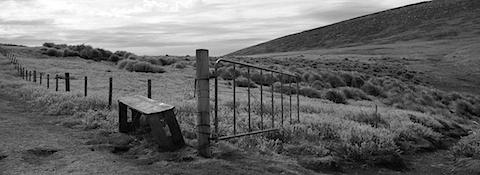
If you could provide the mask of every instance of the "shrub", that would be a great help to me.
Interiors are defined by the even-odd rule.
[[[299,94],[305,96],[312,98],[321,98],[322,96],[320,92],[316,89],[312,87],[306,86],[307,87],[303,86],[299,88]]]
[[[346,86],[345,82],[339,77],[335,75],[331,75],[333,76],[329,76],[327,79],[327,82],[331,83],[329,84],[334,88],[344,86]]]
[[[65,44],[59,44],[52,47],[55,48],[59,50],[62,50],[67,48],[67,45]]]
[[[63,52],[63,56],[66,57],[71,57],[80,56],[79,52],[70,50],[71,49],[65,49]]]
[[[177,61],[175,59],[163,58],[158,59],[161,61],[162,65],[164,65],[164,66],[173,64]]]
[[[224,69],[226,68],[222,68],[218,70],[220,71],[218,72],[220,77],[225,80],[232,80],[240,76],[241,74],[241,72],[237,69],[230,68]]]
[[[366,93],[360,89],[351,87],[342,87],[338,90],[341,90],[345,96],[345,97],[349,99],[360,100],[370,100],[370,99]]]
[[[59,51],[58,50],[53,48],[49,48],[45,53],[46,55],[51,56],[58,57],[63,56],[63,52]]]
[[[315,73],[310,73],[312,74],[308,77],[307,82],[313,83],[314,82],[318,80],[322,80],[322,77],[319,75]]]
[[[352,86],[352,81],[353,83],[354,76],[350,73],[342,72],[344,73],[340,73],[340,75],[341,79],[345,82],[346,86]]]
[[[274,91],[279,93],[288,94],[286,95],[295,94],[297,93],[296,87],[296,84],[283,84],[283,87],[282,84],[279,82],[275,82],[273,85]]]
[[[308,82],[310,76],[311,76],[313,75],[309,72],[304,72],[301,76],[301,78],[304,82]]]
[[[385,127],[389,126],[389,122],[383,118],[381,114],[376,112],[372,112],[370,113],[366,111],[362,111],[362,112],[357,113],[352,116],[351,119],[360,123],[364,123],[376,128]]]
[[[126,70],[131,71],[139,72],[154,73],[162,73],[166,72],[162,67],[150,64],[150,63],[143,61],[128,61],[124,67]]]
[[[102,53],[97,49],[92,49],[90,54],[92,59],[96,61],[104,60]]]
[[[236,82],[236,86],[241,87],[248,87],[257,88],[257,85],[254,83],[256,82],[250,81],[246,78],[242,76],[241,76],[237,78],[236,77],[235,84]]]
[[[256,84],[260,85],[269,86],[277,82],[277,78],[275,77],[273,77],[268,74],[263,73],[262,75],[259,73],[253,73],[250,75],[250,79],[256,83]]]
[[[163,61],[162,63],[161,59],[155,58],[143,58],[139,60],[150,62],[149,63],[160,66],[164,66]]]
[[[345,128],[340,134],[341,145],[339,147],[339,152],[349,159],[361,162],[365,162],[369,164],[382,164],[386,165],[391,164],[398,164],[395,166],[400,166],[403,162],[400,157],[400,151],[398,147],[394,142],[395,134],[388,130],[383,128],[373,128],[369,126],[363,125],[359,125],[351,127]]]
[[[82,50],[80,52],[80,57],[84,58],[85,59],[94,59],[95,61],[99,61],[103,59],[103,55],[102,54],[99,50],[95,49],[94,50],[91,46],[87,46]]]
[[[373,96],[380,97],[386,97],[386,95],[384,91],[379,86],[371,84],[371,83],[368,82],[364,84],[361,88],[361,90],[362,90],[366,93]]]
[[[334,89],[330,89],[326,91],[324,95],[325,99],[327,99],[333,102],[337,103],[346,104],[347,102],[347,100],[344,94],[340,91]]]
[[[55,43],[47,42],[42,45],[49,48],[56,46],[55,45]]]
[[[129,60],[140,60],[140,57],[136,55],[132,54],[131,54],[127,57],[125,57]]]
[[[109,58],[113,53],[112,52],[101,48],[97,48],[96,50],[98,50],[101,54],[103,58]]]
[[[332,86],[328,83],[323,82],[318,80],[315,80],[312,84],[311,86],[319,90],[332,88]]]
[[[363,78],[355,76],[355,78],[354,76],[351,83],[351,87],[359,88],[363,86],[364,84],[365,83]]]
[[[182,69],[186,68],[187,67],[186,64],[182,63],[178,63],[180,64],[176,64],[175,67],[175,68]]]
[[[467,135],[469,136],[464,137],[459,141],[452,147],[453,153],[460,156],[469,157],[480,158],[480,130],[476,130],[473,134]]]
[[[134,61],[125,59],[121,61],[118,63],[118,68],[120,69],[124,69],[127,64]]]
[[[458,100],[456,101],[455,102],[455,112],[459,114],[467,116],[474,115],[475,115],[474,108],[473,109],[472,104],[464,100]]]
[[[114,62],[118,62],[120,60],[119,56],[115,54],[111,54],[109,58],[109,61]]]

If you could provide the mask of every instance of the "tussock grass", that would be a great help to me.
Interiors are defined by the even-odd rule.
[[[325,98],[336,103],[346,104],[347,103],[347,99],[342,91],[331,89],[329,90],[327,90],[324,95]]]
[[[461,157],[469,157],[477,159],[480,159],[480,130],[476,129],[478,130],[473,131],[472,134],[468,135],[469,136],[464,137],[452,147],[453,152],[458,156]]]
[[[290,112],[288,98],[289,92],[295,93],[290,87],[296,87],[296,83],[282,86],[278,82],[274,84],[274,101],[272,109],[270,87],[263,86],[263,112],[260,112],[259,88],[252,88],[250,118],[252,125],[248,126],[248,113],[246,87],[237,87],[237,101],[233,106],[231,87],[226,80],[241,77],[246,77],[243,71],[234,71],[224,66],[219,74],[225,81],[220,81],[219,108],[219,135],[229,135],[233,133],[233,108],[237,109],[236,133],[241,133],[264,128],[278,127],[282,128],[281,132],[239,138],[229,141],[235,147],[255,151],[267,155],[283,153],[306,156],[315,160],[328,156],[345,161],[359,162],[373,165],[387,163],[395,164],[401,162],[402,151],[406,149],[405,143],[415,144],[420,141],[427,141],[435,149],[436,143],[446,136],[441,130],[447,130],[455,125],[460,126],[455,119],[461,116],[430,112],[441,106],[454,107],[455,102],[448,102],[444,99],[464,100],[473,106],[477,103],[478,98],[460,94],[442,93],[422,87],[410,86],[394,79],[382,78],[368,79],[361,88],[341,87],[334,89],[319,90],[310,84],[329,82],[317,78],[332,76],[332,72],[309,74],[304,77],[308,82],[300,82],[300,122],[296,122],[296,98],[293,99],[293,108]],[[44,59],[40,61],[23,58],[18,59],[35,70],[43,70],[50,74],[61,74],[68,70],[73,77],[89,76],[89,97],[83,97],[83,83],[82,78],[72,80],[72,93],[59,92],[24,81],[15,76],[12,66],[0,64],[4,69],[0,70],[3,75],[0,81],[0,88],[45,108],[48,115],[74,115],[65,121],[65,125],[80,125],[86,129],[107,128],[115,131],[118,122],[116,100],[120,97],[137,94],[146,95],[146,79],[153,79],[153,99],[176,106],[176,114],[185,138],[196,139],[196,101],[193,95],[195,70],[191,67],[177,70],[174,66],[162,67],[170,70],[161,76],[146,73],[130,72],[120,69],[112,69],[116,65],[105,63],[92,64],[82,60]],[[347,104],[338,104],[327,101],[323,94],[330,92],[336,98],[338,94],[346,95],[342,98],[360,100]],[[107,106],[108,77],[114,77],[114,103],[112,109]],[[345,79],[354,86],[355,77],[365,80],[362,76],[351,73]],[[118,63],[118,68],[124,68],[138,60],[123,60]],[[283,115],[279,92],[284,92]],[[263,77],[258,75],[257,79],[252,77],[253,82],[271,76],[267,74]],[[210,109],[213,117],[213,93],[211,93]],[[468,112],[470,116],[475,114],[475,108],[471,108]],[[409,111],[415,106],[420,106],[422,110]],[[255,71],[251,75],[257,75]],[[378,104],[378,110],[374,109]],[[263,125],[259,124],[263,119]]]

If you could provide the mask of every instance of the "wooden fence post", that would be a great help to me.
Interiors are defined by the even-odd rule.
[[[36,75],[36,71],[34,69],[33,74],[33,82],[35,82],[36,84],[37,80]]]
[[[212,157],[212,154],[210,142],[211,131],[210,124],[210,117],[209,82],[209,57],[208,50],[204,49],[197,49],[196,52],[196,75],[198,90],[196,93],[198,93],[197,102],[197,139],[198,143],[197,148],[200,156],[208,158]]]
[[[39,79],[40,81],[39,82],[41,86],[42,83],[42,77],[43,73],[39,73],[39,77],[40,75]]]
[[[148,79],[148,84],[147,93],[147,97],[151,99],[152,98],[151,87],[151,81],[152,80]]]
[[[56,84],[56,91],[58,91],[58,73],[55,78]]]
[[[112,91],[113,87],[112,89],[113,83],[113,79],[111,76],[109,79],[109,92],[108,103],[108,107],[111,108],[112,102]]]
[[[70,90],[70,82],[69,73],[65,73],[65,80],[66,92],[69,92]]]
[[[87,94],[87,76],[85,76],[84,87],[84,95],[86,98]]]
[[[49,80],[49,74],[47,74],[47,89],[49,89],[49,83],[50,85]]]

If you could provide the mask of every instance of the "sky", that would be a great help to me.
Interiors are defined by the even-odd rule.
[[[211,56],[221,56],[235,51],[280,37],[323,26],[364,15],[423,1],[426,0],[0,0],[0,43],[10,43],[31,46],[39,46],[46,42],[53,42],[59,44],[84,44],[113,51],[124,50],[140,55],[195,55],[195,49],[208,49]]]

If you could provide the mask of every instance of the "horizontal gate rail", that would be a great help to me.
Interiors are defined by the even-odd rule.
[[[290,124],[294,123],[293,122],[292,113],[292,82],[290,78],[295,79],[296,85],[297,111],[297,121],[300,122],[299,103],[299,77],[294,74],[266,68],[249,64],[235,61],[223,59],[220,59],[215,62],[215,70],[214,74],[215,78],[215,92],[214,99],[215,97],[214,116],[214,133],[212,136],[212,140],[224,140],[239,137],[263,133],[278,130],[284,127],[284,119],[286,119],[284,113],[284,109],[283,92],[280,92],[281,104],[281,123],[280,121],[281,127],[275,127],[275,116],[274,112],[275,108],[274,103],[274,87],[272,82],[270,86],[271,90],[271,122],[271,127],[266,130],[264,123],[269,120],[264,120],[264,100],[270,100],[268,99],[264,99],[263,93],[264,89],[263,84],[264,76],[268,76],[274,79],[274,74],[278,74],[289,77],[289,102]],[[236,64],[247,68],[247,77],[249,85],[252,81],[251,79],[250,68],[260,70],[260,130],[252,131],[251,114],[251,94],[250,85],[247,86],[248,106],[248,132],[238,134],[237,131],[236,100],[236,80],[237,76],[233,74],[233,135],[225,136],[219,136],[219,119],[218,112],[219,108],[218,99],[219,90],[218,85],[218,80],[220,63],[228,63],[232,64],[234,73],[237,70]],[[283,76],[280,80],[281,88],[283,88]],[[270,75],[267,74],[263,72],[269,72]]]

